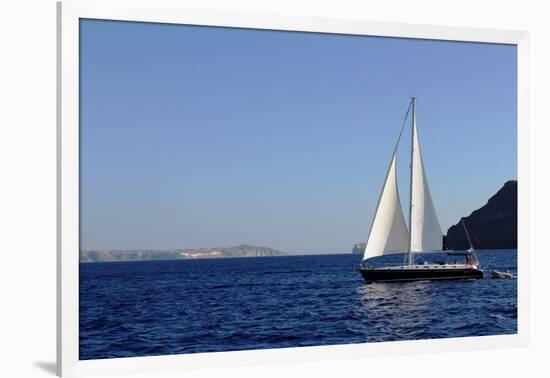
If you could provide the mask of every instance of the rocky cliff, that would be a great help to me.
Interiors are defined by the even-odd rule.
[[[508,181],[504,185],[496,194],[492,196],[484,206],[474,211],[468,216],[460,220],[464,221],[475,249],[496,249],[517,248],[517,181]],[[465,249],[469,248],[468,242],[462,226],[459,221],[447,230],[446,244],[449,249]]]

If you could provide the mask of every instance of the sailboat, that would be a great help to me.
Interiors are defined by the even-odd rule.
[[[415,264],[415,255],[425,253],[435,253],[443,251],[443,235],[429,188],[423,162],[416,122],[416,98],[412,96],[408,109],[391,157],[389,166],[366,244],[362,261],[358,269],[366,281],[406,281],[462,279],[483,278],[483,272],[479,267],[472,247],[467,251],[457,253],[465,256],[465,261],[460,263],[431,263]],[[412,108],[411,123],[412,132],[410,175],[409,228],[407,228],[400,201],[397,180],[396,161],[398,146],[406,124],[407,118]],[[407,262],[399,266],[388,266],[376,267],[371,265],[371,259],[376,257],[406,252]]]

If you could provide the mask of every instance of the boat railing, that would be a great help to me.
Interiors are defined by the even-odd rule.
[[[464,263],[456,262],[458,263],[453,262],[437,263],[429,263],[425,261],[423,262],[412,265],[416,267],[422,266],[420,267],[433,267],[438,268],[436,267],[447,268],[451,267],[454,268],[462,268],[469,265]],[[401,265],[394,263],[378,263],[373,266],[369,265],[362,265],[362,267],[373,268],[377,269],[403,266],[405,265]],[[477,264],[470,265],[477,268]]]

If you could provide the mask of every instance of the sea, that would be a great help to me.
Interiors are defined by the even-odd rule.
[[[430,281],[391,283],[366,283],[356,269],[361,259],[359,255],[341,254],[156,261],[93,263],[80,263],[80,341],[79,356],[81,360],[128,357],[309,346],[510,334],[517,334],[517,279],[491,279],[491,270],[509,271],[517,277],[517,250],[477,251],[485,276],[484,280]],[[403,255],[393,255],[380,258],[379,264],[403,262]],[[460,257],[443,255],[439,257],[453,260]]]

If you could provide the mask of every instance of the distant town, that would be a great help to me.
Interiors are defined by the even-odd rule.
[[[244,244],[239,246],[227,247],[199,248],[197,249],[169,249],[147,250],[81,250],[79,259],[80,263],[97,262],[134,261],[159,260],[199,259],[212,258],[251,257],[274,256],[282,256],[287,254],[272,248]]]

